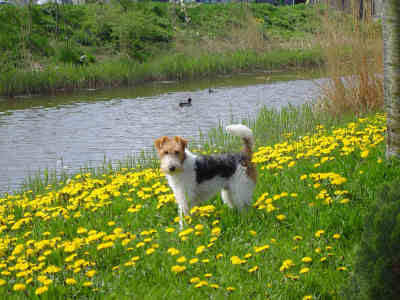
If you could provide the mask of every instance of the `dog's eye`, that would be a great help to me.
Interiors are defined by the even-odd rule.
[[[168,151],[164,151],[164,155],[168,155],[170,153]]]
[[[174,153],[176,154],[174,155],[178,155],[179,153],[180,152],[176,150]]]

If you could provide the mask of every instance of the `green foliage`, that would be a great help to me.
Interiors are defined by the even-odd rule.
[[[250,7],[255,17],[262,21],[265,30],[269,31],[276,34],[285,36],[302,35],[306,33],[313,33],[319,30],[319,23],[317,10],[313,9],[306,5],[284,6],[275,6],[268,4],[255,4]]]
[[[246,17],[248,13],[248,10],[244,8],[239,4],[232,4],[228,5],[224,4],[215,4],[211,5],[205,5],[190,7],[186,10],[190,19],[190,28],[207,34],[207,35],[212,37],[223,36],[227,30],[233,27],[242,27],[248,20]],[[182,23],[184,21],[183,14],[178,12],[179,19]]]
[[[143,11],[133,9],[127,12],[120,17],[119,21],[112,24],[111,27],[112,31],[111,35],[115,44],[121,52],[125,52],[131,57],[140,61],[144,61],[159,51],[159,49],[166,49],[168,44],[172,39],[171,25],[167,19],[158,15],[161,11],[155,9],[156,15],[153,10],[147,8]]]
[[[114,1],[108,4],[90,3],[83,5],[60,5],[56,3],[18,7],[2,7],[0,12],[0,73],[3,72],[0,82],[0,90],[9,91],[15,88],[20,92],[46,89],[60,88],[57,78],[71,86],[77,86],[77,83],[99,82],[103,85],[141,81],[157,78],[177,79],[221,73],[258,67],[272,67],[278,64],[289,66],[302,64],[303,58],[294,59],[293,51],[287,55],[282,50],[278,55],[274,53],[265,54],[252,48],[246,49],[235,49],[236,41],[231,41],[230,36],[238,29],[243,29],[250,33],[254,30],[254,39],[276,33],[280,35],[293,36],[300,35],[301,30],[306,30],[306,24],[311,24],[312,9],[302,6],[279,8],[265,4],[255,4],[243,5],[238,3],[203,5],[193,4],[187,5],[186,12],[191,22],[187,23],[183,11],[179,10],[174,11],[169,3],[161,3],[149,1],[129,2]],[[220,47],[225,53],[221,56],[217,43],[216,51],[199,48],[199,52],[194,53],[191,48],[204,39],[228,44],[233,43],[228,48]],[[98,61],[96,68],[79,72],[70,69],[70,65],[80,65],[79,58],[85,54],[91,62]],[[124,73],[118,73],[121,57],[125,57],[135,68]],[[26,72],[27,66],[40,66],[40,77],[37,71],[31,74]],[[18,74],[19,81],[3,74]],[[60,75],[58,77],[53,71],[54,63]],[[150,65],[137,67],[137,63],[147,63]],[[67,42],[76,49],[64,47]],[[67,64],[65,74],[63,64]],[[28,85],[21,91],[22,85]],[[81,74],[85,78],[78,78]],[[241,51],[246,54],[237,54]]]
[[[58,58],[61,62],[65,63],[80,64],[80,58],[81,54],[80,54],[79,50],[73,47],[68,46],[64,46],[59,49]]]
[[[400,288],[399,284],[400,280],[400,180],[396,178],[393,182],[383,184],[381,187],[377,203],[370,209],[370,213],[365,220],[365,225],[357,260],[354,277],[351,285],[344,293],[350,299],[361,299],[366,300],[371,299],[398,299],[400,292]],[[392,162],[391,168],[399,168],[399,162]]]

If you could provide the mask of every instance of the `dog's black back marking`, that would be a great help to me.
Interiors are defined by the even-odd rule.
[[[228,178],[234,174],[239,163],[243,163],[247,161],[247,156],[243,153],[236,153],[234,154],[224,154],[205,156],[198,156],[195,161],[196,182],[199,184],[216,176],[220,176],[224,178]]]

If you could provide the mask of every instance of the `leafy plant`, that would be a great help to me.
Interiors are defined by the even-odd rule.
[[[400,288],[399,284],[400,280],[400,180],[396,178],[393,182],[384,184],[381,188],[377,203],[370,209],[370,213],[365,222],[364,230],[359,251],[353,280],[350,288],[347,289],[344,294],[350,299],[361,299],[365,300],[374,299],[397,299],[400,294]]]

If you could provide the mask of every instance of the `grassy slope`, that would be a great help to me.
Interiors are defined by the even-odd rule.
[[[105,6],[94,4],[79,6],[63,6],[51,5],[28,8],[10,8],[0,10],[0,48],[4,54],[0,59],[0,93],[8,95],[19,93],[39,93],[55,91],[61,89],[97,88],[139,83],[144,81],[166,79],[178,79],[215,75],[221,73],[259,68],[276,68],[317,65],[321,63],[322,57],[320,50],[304,45],[318,29],[318,10],[301,5],[293,7],[275,7],[265,4],[242,6],[238,4],[194,5],[187,8],[186,13],[191,19],[190,23],[184,22],[184,13],[164,3],[146,2],[148,3],[133,3],[125,9],[117,4]],[[85,64],[81,64],[79,58],[83,55],[88,56]]]
[[[258,148],[254,156],[260,174],[254,198],[254,207],[242,213],[226,208],[217,197],[196,210],[182,232],[176,219],[176,204],[163,176],[155,169],[123,169],[94,176],[89,173],[77,175],[67,183],[59,183],[45,187],[32,186],[32,190],[1,199],[1,281],[0,294],[8,299],[35,299],[37,288],[47,286],[41,297],[45,299],[68,297],[111,299],[169,299],[180,297],[186,299],[213,298],[250,299],[340,299],[340,289],[351,277],[354,249],[360,238],[363,217],[374,199],[377,186],[383,182],[399,176],[399,168],[384,160],[384,143],[385,117],[379,114],[345,123],[305,110],[288,109],[278,113],[264,110],[251,125],[255,128]],[[208,145],[224,145],[227,149],[239,147],[240,141],[222,135],[221,129],[217,129],[210,135],[210,143],[204,148],[207,153],[215,150]],[[19,287],[25,291],[12,291]]]

